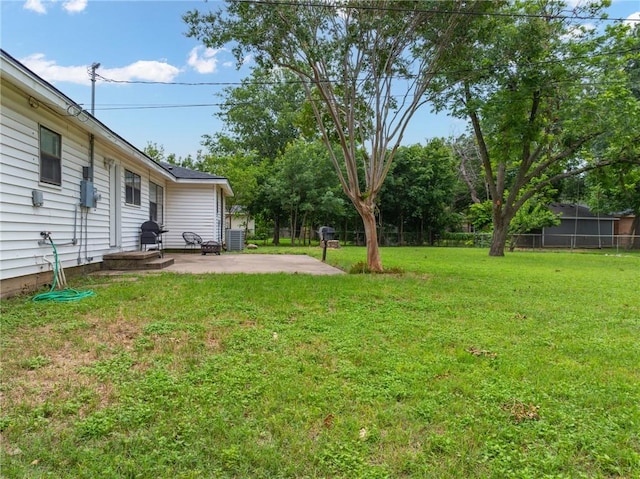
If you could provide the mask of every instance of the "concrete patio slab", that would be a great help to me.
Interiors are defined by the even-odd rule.
[[[292,273],[316,275],[332,275],[345,274],[342,270],[328,265],[314,258],[304,255],[243,254],[235,253],[224,253],[220,255],[182,254],[166,253],[165,257],[175,258],[174,264],[159,271],[167,272],[201,274],[208,273],[244,273],[248,274],[261,273]]]

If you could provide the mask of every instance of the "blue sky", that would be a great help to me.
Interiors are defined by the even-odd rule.
[[[89,111],[91,102],[91,85],[87,71],[94,62],[100,63],[97,73],[106,78],[130,81],[155,81],[193,83],[211,82],[234,83],[249,75],[252,62],[248,57],[239,72],[230,51],[223,49],[216,51],[206,49],[195,40],[185,36],[186,27],[181,16],[191,9],[218,9],[224,2],[197,0],[145,0],[131,1],[109,0],[0,0],[2,48]],[[223,124],[214,116],[220,99],[217,95],[225,86],[191,86],[107,83],[96,81],[95,116],[110,128],[142,150],[149,141],[163,146],[166,153],[174,153],[180,156],[195,155],[200,146],[202,135],[221,131]],[[463,133],[465,126],[463,122],[440,115],[432,115],[427,107],[416,114],[404,140],[404,144],[423,143],[426,138]],[[610,17],[640,19],[640,0],[614,0],[609,12]],[[569,0],[568,4],[574,4],[579,0]]]

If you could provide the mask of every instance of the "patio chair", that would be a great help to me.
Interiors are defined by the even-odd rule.
[[[182,236],[185,242],[185,252],[187,248],[194,249],[201,246],[203,242],[202,238],[198,234],[191,232],[182,232]]]
[[[143,223],[140,228],[140,249],[146,251],[149,244],[154,247],[150,249],[155,249],[159,251],[161,256],[163,256],[162,245],[162,234],[167,232],[160,227],[157,222],[149,220]]]

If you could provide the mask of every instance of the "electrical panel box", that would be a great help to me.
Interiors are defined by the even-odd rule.
[[[44,202],[43,196],[43,192],[38,190],[32,190],[32,205],[36,207],[38,207],[43,206]]]
[[[86,180],[82,180],[80,184],[80,206],[90,208],[95,208],[97,205],[97,197],[93,182]]]

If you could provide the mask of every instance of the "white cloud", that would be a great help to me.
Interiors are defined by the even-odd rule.
[[[636,28],[640,28],[640,11],[632,14],[627,17],[624,23],[629,26],[633,29]]]
[[[169,82],[174,80],[181,70],[178,68],[165,62],[141,60],[121,68],[107,68],[99,70],[99,74],[103,77],[119,81],[126,81],[139,80],[146,81]]]
[[[596,29],[595,25],[587,23],[570,28],[567,34],[563,35],[561,39],[568,40],[574,38],[578,38],[582,37],[586,33],[594,31]]]
[[[56,0],[26,0],[22,8],[41,14],[47,14],[47,9],[46,2],[50,5],[58,1]],[[89,0],[64,0],[62,3],[62,8],[68,13],[72,14],[81,12],[85,10]]]
[[[74,66],[66,67],[57,65],[55,61],[47,60],[44,54],[36,53],[20,60],[24,65],[49,82],[66,82],[82,84],[90,84],[89,76],[87,72],[87,66]]]
[[[40,14],[46,14],[46,9],[41,0],[26,0],[23,6],[24,9],[33,11]]]
[[[567,7],[573,8],[578,7],[587,7],[593,4],[595,4],[598,2],[595,0],[565,0],[565,5],[566,3]]]
[[[69,13],[78,13],[84,11],[87,6],[87,0],[66,0],[62,5],[65,11]]]
[[[252,62],[253,60],[253,54],[249,54],[244,57],[240,63],[240,66],[243,66]],[[237,63],[232,61],[227,61],[222,64],[222,65],[227,68],[231,68],[236,67]]]
[[[217,69],[218,60],[216,56],[222,49],[217,49],[205,48],[202,46],[195,46],[189,53],[187,63],[199,73],[205,74],[206,73],[215,73]]]
[[[97,73],[105,78],[123,82],[139,80],[146,81],[171,82],[180,73],[180,69],[165,62],[153,61],[137,61],[127,66],[119,68],[98,68]],[[86,85],[90,84],[88,65],[80,66],[58,66],[55,61],[46,59],[44,54],[36,53],[20,60],[24,65],[49,82],[66,82]]]

